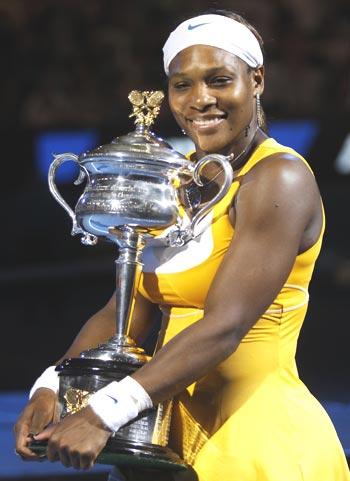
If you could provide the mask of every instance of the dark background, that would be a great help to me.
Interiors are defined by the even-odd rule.
[[[118,1],[106,0],[1,0],[0,5],[0,77],[1,187],[2,221],[0,267],[2,336],[1,357],[1,390],[27,390],[43,369],[60,357],[87,318],[105,303],[113,291],[115,249],[102,241],[94,248],[83,247],[77,238],[70,238],[70,219],[51,197],[45,180],[40,177],[35,161],[35,147],[38,136],[51,131],[76,131],[91,129],[96,132],[98,143],[108,142],[115,136],[133,130],[127,97],[129,90],[167,88],[162,69],[161,48],[169,32],[180,20],[204,11],[208,6],[229,8],[246,16],[257,28],[265,40],[266,88],[262,101],[268,120],[312,119],[321,126],[307,156],[315,172],[324,200],[327,217],[327,229],[324,244],[311,287],[311,302],[299,345],[298,362],[301,375],[313,392],[323,399],[350,401],[348,349],[350,296],[349,204],[350,200],[349,174],[339,174],[335,168],[335,160],[349,133],[350,101],[350,4],[348,0],[245,0],[214,2],[187,0]],[[177,136],[181,133],[164,105],[154,130],[162,136]],[[80,191],[70,183],[60,187],[64,197],[74,204]]]

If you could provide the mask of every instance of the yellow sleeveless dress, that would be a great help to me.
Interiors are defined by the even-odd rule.
[[[334,428],[327,414],[298,377],[295,356],[298,336],[307,310],[309,284],[322,241],[323,229],[320,237],[311,248],[297,256],[289,277],[274,302],[246,335],[235,352],[226,360],[206,376],[187,388],[177,399],[172,420],[170,445],[193,467],[200,481],[350,481],[346,459]],[[258,147],[239,173],[227,194],[201,222],[196,233],[197,237],[182,248],[165,247],[159,238],[144,249],[144,270],[139,288],[142,295],[161,306],[163,319],[159,342],[160,347],[189,325],[201,319],[208,290],[225,253],[234,235],[234,230],[228,217],[229,209],[240,184],[240,179],[255,165],[267,156],[277,152],[289,152],[301,158],[295,151],[279,144],[274,139],[267,139]]]

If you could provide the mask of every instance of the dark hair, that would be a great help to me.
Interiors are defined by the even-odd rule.
[[[230,10],[220,9],[211,8],[206,11],[202,14],[208,14],[221,15],[232,19],[242,24],[248,28],[253,34],[257,39],[261,49],[264,55],[264,44],[263,40],[261,36],[255,27],[251,24],[242,16]],[[265,113],[261,107],[261,123],[260,128],[266,133],[268,133],[268,129],[266,117]],[[255,69],[252,67],[248,66],[248,72],[249,72]]]

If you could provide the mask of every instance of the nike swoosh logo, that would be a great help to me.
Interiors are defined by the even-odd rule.
[[[118,400],[107,394],[105,394],[107,397],[113,400],[116,405],[118,402]]]
[[[197,28],[201,26],[209,24],[211,22],[204,22],[206,23],[202,23],[195,25],[193,25],[189,24],[188,26],[188,30],[192,30]]]

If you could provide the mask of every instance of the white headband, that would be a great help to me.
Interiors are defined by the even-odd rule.
[[[188,47],[195,45],[206,45],[222,49],[237,56],[253,68],[263,65],[263,55],[258,41],[254,34],[244,25],[237,21],[225,16],[213,14],[208,14],[195,17],[187,20],[180,24],[169,36],[163,48],[164,58],[164,68],[167,75],[169,74],[169,67],[170,63],[178,53]]]

